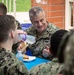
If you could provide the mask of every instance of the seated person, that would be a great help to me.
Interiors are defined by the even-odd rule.
[[[8,14],[7,13],[7,8],[5,4],[0,2],[0,16]],[[20,30],[21,29],[22,29],[20,24],[19,21],[16,20],[16,21],[18,32],[20,32],[20,33],[24,31]],[[14,53],[16,53],[17,48],[19,44],[20,43],[15,43],[17,44],[13,44],[12,48]]]
[[[48,38],[52,36],[51,35],[56,31],[60,29],[55,25],[51,23],[50,23],[46,20],[46,16],[44,11],[41,7],[35,6],[33,7],[29,10],[29,14],[30,20],[32,24],[33,25],[28,28],[30,29],[27,29],[27,34],[30,35],[37,37],[36,38],[36,42],[34,44],[30,44],[28,47],[32,52],[33,55],[37,57],[48,59],[52,60],[53,58],[52,54],[49,54],[49,56],[45,57],[42,55],[43,51],[46,46],[46,44],[49,44],[49,48],[50,46],[50,40],[49,42],[50,38]]]
[[[4,15],[0,16],[0,75],[28,75],[28,71],[24,64],[16,58],[16,57],[12,52],[12,46],[14,42],[15,44],[18,40],[17,37],[18,39],[18,34],[17,30],[16,21],[14,17],[10,15]]]
[[[59,48],[58,57],[59,55],[59,61],[60,63],[64,63],[65,69],[64,67],[63,75],[74,75],[74,30],[71,30],[73,31],[69,31],[71,32],[67,34],[63,39],[61,44]],[[60,59],[60,55],[64,55],[62,57],[64,58]],[[64,51],[65,52],[62,51],[63,49]]]
[[[51,37],[50,44],[51,45],[49,51],[50,49],[50,53],[52,53],[54,57],[52,61],[50,63],[50,61],[46,63],[44,63],[34,67],[30,70],[30,74],[33,75],[53,75],[60,74],[60,72],[61,72],[63,68],[63,64],[59,64],[57,54],[59,46],[60,43],[63,37],[68,31],[64,30],[60,30],[56,31]],[[62,57],[61,56],[61,58],[62,58]]]
[[[6,15],[7,13],[7,8],[5,4],[0,2],[0,17],[2,15]]]
[[[36,38],[36,42],[33,44],[28,44],[30,45],[26,48],[30,50],[31,50],[33,56],[34,56],[47,59],[52,60],[53,59],[53,55],[51,54],[48,55],[48,53],[46,56],[42,54],[45,53],[43,51],[47,44],[49,44],[48,48],[49,46],[50,48],[50,38],[48,38],[52,36],[51,35],[56,31],[60,29],[55,25],[51,23],[50,23],[46,20],[46,16],[44,11],[41,7],[35,6],[33,7],[29,10],[29,14],[30,20],[32,24],[29,28],[29,29],[26,30],[27,34],[30,35],[37,37]]]

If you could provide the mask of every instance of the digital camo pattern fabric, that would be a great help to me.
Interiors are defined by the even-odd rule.
[[[65,65],[65,75],[74,75],[74,31],[70,33],[70,36],[65,49],[65,54],[64,52],[65,56],[64,54],[65,58],[64,56],[65,62],[64,61]]]
[[[33,26],[32,26],[27,30],[27,34],[32,35],[36,37],[36,42],[34,44],[30,45],[29,46],[29,47],[32,51],[33,55],[39,57],[44,58],[42,55],[42,51],[45,47],[46,45],[50,46],[50,39],[52,34],[59,29],[59,28],[54,25],[55,24],[48,23],[48,26],[46,30],[39,36],[38,37],[37,32]],[[50,60],[54,57],[50,54],[48,58],[46,59],[50,59]]]
[[[0,51],[0,75],[28,75],[28,71],[26,67],[24,66],[22,62],[17,59],[15,55],[8,50],[7,51],[3,48],[1,48]]]
[[[61,72],[62,72],[64,67],[63,64],[59,64],[57,58],[55,58],[50,62],[44,63],[34,67],[30,70],[30,75],[54,75],[61,74]]]

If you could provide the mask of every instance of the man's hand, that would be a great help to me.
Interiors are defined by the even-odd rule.
[[[47,57],[51,54],[50,51],[49,47],[47,45],[43,51],[42,55],[46,58]]]

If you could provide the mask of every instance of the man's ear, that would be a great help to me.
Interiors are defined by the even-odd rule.
[[[15,35],[13,31],[11,31],[10,35],[13,39]]]

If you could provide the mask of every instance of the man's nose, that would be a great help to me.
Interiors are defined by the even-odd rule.
[[[41,27],[42,24],[39,20],[39,24]]]

